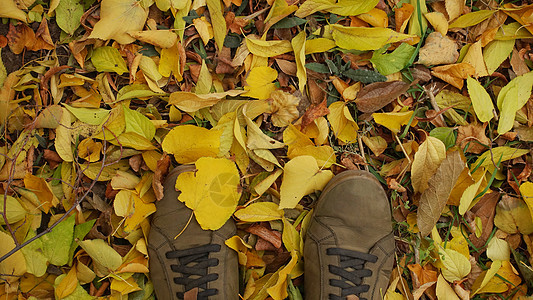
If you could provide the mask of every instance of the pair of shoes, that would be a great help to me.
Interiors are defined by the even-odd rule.
[[[305,299],[345,299],[352,294],[362,299],[382,299],[386,291],[394,260],[394,239],[392,231],[390,206],[386,195],[378,181],[370,173],[361,171],[345,171],[332,179],[324,189],[319,199],[307,231],[304,248],[305,278]],[[191,166],[181,166],[171,171],[164,184],[164,197],[157,204],[157,210],[154,215],[148,241],[150,274],[156,296],[158,300],[183,299],[186,292],[192,290],[197,293],[197,299],[238,299],[239,284],[238,261],[236,252],[226,246],[224,241],[236,234],[236,227],[231,219],[217,231],[203,231],[189,210],[178,198],[179,193],[174,187],[179,173],[193,170]]]

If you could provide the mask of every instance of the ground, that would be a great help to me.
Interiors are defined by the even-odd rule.
[[[321,190],[332,176],[351,169],[369,170],[382,184],[391,203],[396,247],[395,266],[385,299],[523,299],[533,291],[533,196],[531,143],[533,139],[532,5],[526,1],[318,0],[287,1],[197,0],[83,0],[0,0],[0,128],[3,134],[0,143],[0,227],[1,299],[91,299],[97,296],[112,299],[154,299],[146,246],[151,216],[163,194],[162,183],[171,169],[182,164],[193,164],[195,171],[179,177],[175,186],[183,192],[178,199],[194,210],[194,218],[207,230],[216,230],[229,219],[237,221],[238,233],[226,243],[239,254],[243,299],[304,299],[301,240]]]

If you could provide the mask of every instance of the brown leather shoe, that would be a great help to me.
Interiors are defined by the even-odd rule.
[[[306,236],[304,251],[305,273],[305,299],[344,299],[351,294],[357,296],[361,299],[381,299],[385,295],[393,265],[395,248],[392,227],[390,206],[386,195],[380,184],[372,174],[362,171],[345,171],[333,178],[324,189],[319,199],[310,223]]]
[[[202,230],[193,215],[189,224],[187,224],[193,212],[178,200],[179,192],[175,190],[175,182],[180,173],[194,170],[194,166],[180,166],[172,171],[168,176],[164,184],[164,197],[156,204],[157,210],[154,215],[148,241],[150,275],[156,295],[158,300],[183,299],[185,292],[198,288],[198,294],[197,299],[238,299],[239,286],[238,281],[238,261],[236,252],[225,246],[224,241],[235,234],[236,228],[232,218],[222,227],[215,231]],[[175,238],[184,228],[186,229],[176,238]]]

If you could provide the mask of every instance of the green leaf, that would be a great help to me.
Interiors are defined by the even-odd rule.
[[[386,50],[387,46],[386,46],[381,49],[374,52],[372,57],[370,60],[379,73],[385,75],[389,75],[397,72],[403,69],[408,66],[411,57],[416,50],[416,48],[407,44],[408,43],[403,43],[391,53],[383,54]]]
[[[515,42],[514,40],[495,40],[487,44],[483,49],[483,56],[487,69],[488,73],[491,74],[500,66],[503,61],[508,58],[513,49]]]
[[[56,20],[57,24],[62,30],[71,35],[73,35],[76,30],[80,25],[80,20],[84,12],[84,8],[82,3],[78,0],[61,0],[55,11],[56,15]]]
[[[137,98],[144,98],[158,95],[162,95],[161,93],[157,93],[152,91],[147,85],[143,84],[134,84],[130,85],[127,85],[120,89],[118,93],[117,94],[117,101],[118,101]]]
[[[440,140],[445,144],[446,148],[447,149],[448,149],[454,146],[456,142],[456,137],[454,133],[454,128],[444,127],[438,127],[431,130],[430,135],[431,136],[436,138]]]
[[[91,61],[99,73],[100,72],[115,72],[120,75],[128,71],[126,64],[124,60],[117,49],[109,46],[105,46],[94,49],[91,57]]]
[[[97,109],[91,108],[78,108],[74,107],[64,104],[65,108],[77,118],[81,121],[90,125],[99,125],[106,119],[110,112],[111,111],[101,108]]]
[[[123,106],[126,126],[125,132],[133,132],[138,134],[144,137],[150,141],[155,136],[156,129],[152,122],[148,118],[142,114],[136,111],[132,110],[125,106]]]
[[[275,24],[270,28],[274,29],[285,29],[290,28],[301,25],[307,23],[307,20],[296,17],[293,17],[289,18],[285,18],[281,20]]]
[[[493,113],[494,107],[491,99],[489,95],[483,86],[475,79],[470,76],[467,80],[467,87],[472,103],[475,112],[478,118],[482,122],[488,122],[494,117]]]
[[[500,111],[500,118],[497,130],[498,134],[502,134],[507,132],[512,129],[515,120],[516,112],[526,104],[531,94],[533,83],[533,72],[530,72],[512,79],[505,87],[503,87],[498,95],[497,101],[497,105]]]
[[[377,82],[384,82],[388,79],[386,77],[378,72],[369,70],[360,69],[354,70],[355,69],[350,69],[348,70],[341,75],[343,75],[353,80],[358,81],[359,81],[365,84]]]
[[[73,240],[71,244],[69,253],[70,261],[71,262],[73,258],[75,249],[79,246],[76,242],[76,240],[83,240],[83,239],[89,232],[92,228],[95,222],[96,222],[96,218],[95,220],[88,221],[84,223],[77,225],[74,227],[74,231]]]
[[[6,214],[7,220],[10,224],[23,220],[27,212],[22,206],[16,198],[9,196],[5,196],[7,197],[4,202],[4,194],[0,198],[0,212],[4,213],[4,203],[6,203]],[[3,216],[0,216],[0,225],[5,225],[5,222]]]
[[[26,261],[27,271],[37,277],[41,277],[46,273],[48,260],[43,253],[42,248],[43,247],[41,239],[36,239],[21,249],[23,255]],[[26,236],[26,240],[32,238],[36,235],[34,231],[30,230]]]
[[[99,239],[92,239],[94,240],[78,241],[77,242],[87,253],[94,261],[109,271],[113,271],[117,269],[122,263],[122,258],[119,253],[118,253],[103,240]]]
[[[75,221],[75,216],[73,215],[64,220],[52,229],[50,233],[44,235],[40,238],[42,242],[43,252],[48,259],[50,263],[57,266],[61,266],[67,264],[69,260],[69,252],[71,244],[73,240],[74,227]]]
[[[449,25],[449,29],[456,28],[463,28],[472,26],[478,24],[487,19],[491,16],[497,11],[495,10],[478,10],[480,11],[473,12],[466,14],[462,15]]]

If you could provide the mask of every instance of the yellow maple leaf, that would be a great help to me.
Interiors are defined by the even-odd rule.
[[[193,210],[197,221],[204,230],[216,230],[223,226],[233,213],[240,197],[239,185],[240,181],[240,177],[235,163],[225,158],[221,158],[201,157],[196,163],[197,172],[186,172],[179,175],[176,184],[176,188],[182,192],[178,199],[186,204],[185,205]]]

